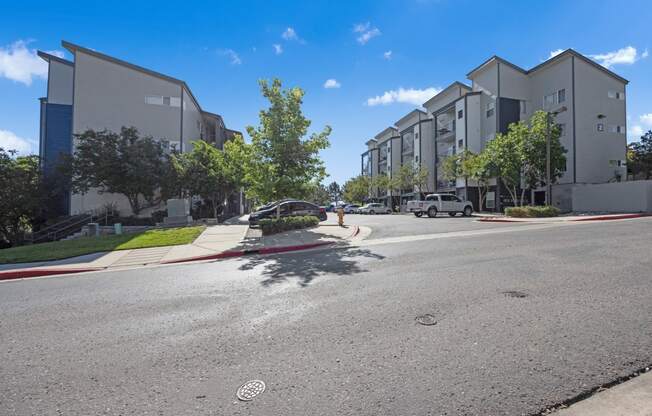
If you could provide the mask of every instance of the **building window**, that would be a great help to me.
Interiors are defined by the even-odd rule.
[[[609,125],[609,132],[614,133],[625,133],[625,129],[624,126],[616,125]]]
[[[597,126],[597,131],[599,132],[603,132],[604,130],[604,124],[602,123],[598,123]]]
[[[624,100],[625,98],[625,93],[623,92],[619,92],[610,90],[609,92],[608,90],[608,97],[614,99]]]
[[[617,94],[617,98],[621,100],[624,100],[625,98],[625,93],[623,92],[618,92]]]
[[[459,110],[458,113],[458,119],[462,119],[463,117],[463,110]]]
[[[145,96],[145,103],[147,104],[164,106],[179,107],[181,101],[179,97],[159,96]]]
[[[493,102],[488,102],[486,106],[486,117],[488,118],[494,115],[495,111],[495,103]]]
[[[565,89],[560,89],[557,94],[558,98],[557,103],[561,103],[565,102]]]
[[[544,110],[550,109],[555,105],[560,103],[565,102],[565,89],[561,89],[553,93],[543,96],[543,104]]]
[[[562,137],[566,135],[566,125],[562,123],[563,124],[558,124],[558,126],[560,130],[560,137]]]
[[[520,105],[520,113],[522,114],[526,114],[527,112],[527,101],[525,100],[521,100],[519,101]]]
[[[463,139],[460,139],[458,142],[458,148],[462,148],[463,146]]]

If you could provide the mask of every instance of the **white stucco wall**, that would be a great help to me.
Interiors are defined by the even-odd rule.
[[[49,64],[48,87],[47,96],[49,104],[61,104],[70,105],[72,104],[74,67],[69,65],[64,64],[55,60],[50,60]]]
[[[572,207],[574,211],[580,212],[584,211],[605,212],[652,212],[652,181],[634,181],[614,183],[594,184],[577,184],[573,186],[572,197]]]

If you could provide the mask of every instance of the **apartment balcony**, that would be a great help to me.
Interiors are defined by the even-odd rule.
[[[443,180],[438,180],[437,183],[437,189],[438,191],[447,190],[452,190],[456,189],[456,183],[453,179],[453,181]]]

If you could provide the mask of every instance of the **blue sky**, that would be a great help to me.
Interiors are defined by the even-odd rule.
[[[45,95],[44,65],[33,57],[34,50],[62,51],[60,40],[64,39],[187,81],[203,108],[223,115],[228,127],[244,131],[245,126],[258,124],[258,113],[264,104],[256,81],[261,78],[280,77],[286,86],[300,86],[306,90],[304,111],[318,131],[325,124],[332,125],[331,148],[323,152],[330,178],[341,183],[359,172],[364,142],[407,113],[435,91],[456,80],[466,82],[465,74],[494,53],[526,69],[548,58],[553,51],[570,47],[588,55],[593,55],[629,81],[627,102],[629,139],[652,127],[652,58],[647,51],[652,51],[652,3],[648,1],[476,1],[462,0],[350,1],[266,1],[164,2],[130,2],[128,7],[109,6],[107,2],[32,1],[4,3],[0,17],[0,146],[16,146],[26,151],[38,148],[38,98]]]

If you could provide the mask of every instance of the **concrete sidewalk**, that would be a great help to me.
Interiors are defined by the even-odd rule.
[[[585,400],[576,403],[567,408],[552,414],[559,416],[652,416],[652,373],[648,372],[628,381],[598,393]]]
[[[474,213],[474,217],[479,217],[477,221],[488,222],[527,222],[544,223],[567,222],[599,221],[618,220],[644,217],[650,215],[643,213],[604,214],[590,215],[564,215],[556,217],[542,217],[532,218],[526,217],[522,218],[518,217],[509,217],[501,214],[485,213]]]
[[[308,229],[291,231],[268,236],[262,236],[259,229],[251,229],[241,221],[233,221],[228,224],[222,224],[207,227],[193,243],[181,245],[96,253],[62,260],[0,265],[0,280],[77,272],[183,262],[188,261],[207,260],[246,254],[250,252],[261,252],[288,251],[294,249],[304,249],[329,244],[345,244],[349,241],[366,237],[370,232],[365,229],[362,233],[358,226],[344,227],[327,224]]]

